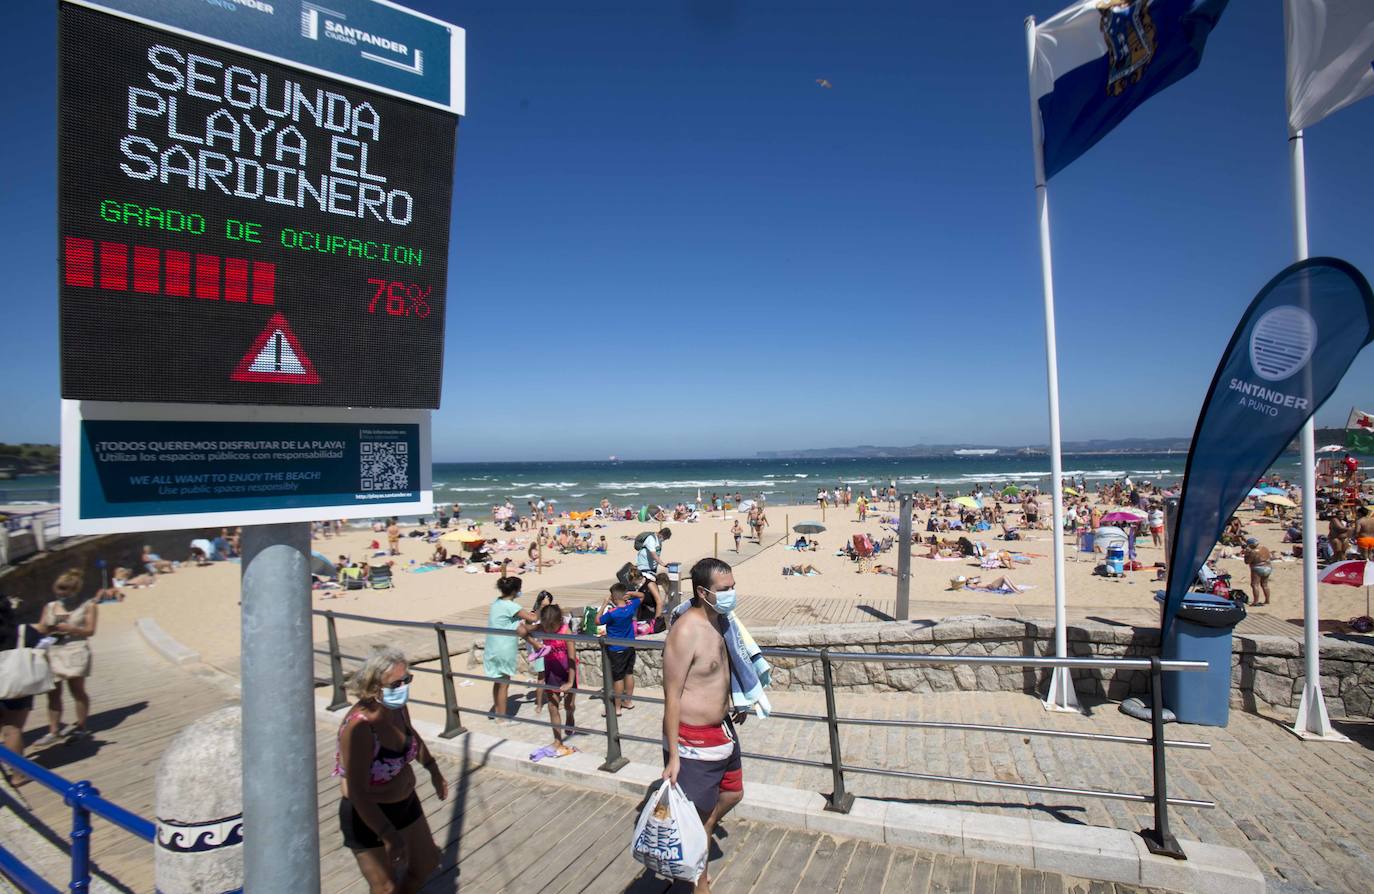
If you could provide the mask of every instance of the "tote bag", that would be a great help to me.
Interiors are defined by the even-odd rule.
[[[21,647],[0,652],[0,699],[13,699],[43,693],[52,689],[54,685],[53,677],[44,650]],[[23,642],[22,633],[18,642]]]

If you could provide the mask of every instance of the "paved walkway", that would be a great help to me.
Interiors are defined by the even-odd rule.
[[[1336,724],[1356,741],[1344,745],[1302,742],[1271,719],[1232,711],[1229,727],[1170,726],[1169,738],[1212,743],[1212,751],[1169,750],[1170,796],[1215,800],[1217,809],[1173,808],[1170,822],[1178,836],[1242,848],[1255,860],[1274,891],[1368,891],[1374,850],[1374,724]],[[911,770],[933,774],[1149,794],[1152,781],[1149,747],[1007,734],[842,725],[842,754],[846,765]],[[855,718],[943,720],[1145,736],[1149,726],[1120,714],[1113,703],[1094,706],[1087,717],[1045,712],[1036,698],[1020,694],[959,692],[922,695],[892,694],[838,695],[838,714]],[[846,787],[858,796],[913,801],[1136,831],[1153,825],[1150,805],[934,783],[847,772]],[[745,751],[819,760],[828,758],[828,735],[823,724],[780,719],[749,719],[740,732]],[[832,790],[830,771],[746,758],[745,778],[825,793]],[[621,719],[621,732],[657,739],[661,737],[661,707],[642,701]],[[464,722],[481,731],[532,742],[544,742],[543,729],[512,722],[497,724],[478,715],[464,715]],[[775,711],[824,714],[822,693],[780,692],[772,696]],[[577,725],[604,729],[599,699],[579,700]],[[654,765],[662,761],[659,746],[629,742],[623,748],[629,759]],[[603,753],[605,740],[583,735],[572,740],[587,752]],[[469,707],[486,692],[466,687],[458,691]],[[534,717],[534,703],[518,700],[515,716]]]
[[[91,780],[102,796],[145,818],[154,816],[157,760],[170,740],[188,724],[232,700],[232,691],[214,674],[200,675],[171,666],[149,651],[132,628],[121,630],[107,626],[92,641],[95,672],[88,685],[92,698],[91,739],[28,750],[27,756],[71,781]],[[70,874],[68,847],[73,814],[58,795],[32,782],[14,790],[0,783],[0,816],[6,840],[18,835],[18,822],[37,835],[25,835],[42,861],[43,876],[64,889]],[[91,851],[94,878],[105,882],[118,892],[152,891],[152,846],[98,818],[94,818]],[[30,744],[46,731],[45,700],[40,696],[28,720],[26,740]],[[72,702],[65,698],[66,721],[72,720]]]
[[[442,868],[424,892],[679,892],[687,890],[648,876],[627,854],[639,805],[634,799],[541,782],[481,767],[462,772],[455,760],[440,758],[453,785],[449,801],[439,802],[426,782],[421,784],[424,810],[443,852]],[[713,851],[712,871],[722,894],[805,892],[939,892],[1132,894],[1133,888],[742,821],[729,821]],[[163,748],[187,724],[234,699],[232,685],[215,671],[194,672],[172,666],[153,654],[131,629],[104,628],[93,642],[96,672],[91,681],[93,739],[31,751],[29,756],[71,780],[88,779],[109,799],[145,817],[153,817],[156,767]],[[68,880],[70,811],[55,794],[31,783],[15,792],[0,784],[0,837],[60,888]],[[342,847],[336,820],[339,786],[332,777],[334,728],[317,729],[322,892],[360,894],[366,890],[351,854]],[[96,818],[91,844],[97,891],[153,892],[152,847]],[[32,718],[27,739],[41,735],[38,719]],[[0,878],[0,892],[10,887]]]

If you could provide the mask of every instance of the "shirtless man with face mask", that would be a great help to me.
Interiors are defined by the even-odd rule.
[[[742,799],[742,763],[735,722],[744,722],[742,713],[731,719],[729,661],[723,636],[724,616],[735,609],[734,577],[729,565],[712,557],[698,561],[691,570],[692,602],[670,628],[664,651],[664,697],[665,781],[678,784],[698,810],[709,842],[717,822]],[[703,872],[694,889],[699,894],[710,894],[709,873]]]

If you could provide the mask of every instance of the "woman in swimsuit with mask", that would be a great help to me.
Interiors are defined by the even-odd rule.
[[[437,763],[411,725],[406,704],[411,679],[404,654],[396,649],[380,648],[373,651],[350,681],[349,689],[358,699],[341,726],[334,776],[341,777],[342,793],[338,814],[345,846],[352,850],[371,894],[409,894],[419,891],[439,862],[439,852],[434,842],[416,788],[416,777],[410,765],[416,759],[429,771],[431,782],[441,802],[447,797],[447,784]]]

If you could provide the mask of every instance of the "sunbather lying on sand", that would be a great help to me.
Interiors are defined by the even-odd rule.
[[[967,585],[972,589],[992,592],[1011,593],[1018,593],[1023,592],[1024,588],[1014,583],[1007,576],[1000,576],[994,581],[985,585],[981,583],[978,577],[970,578]]]

